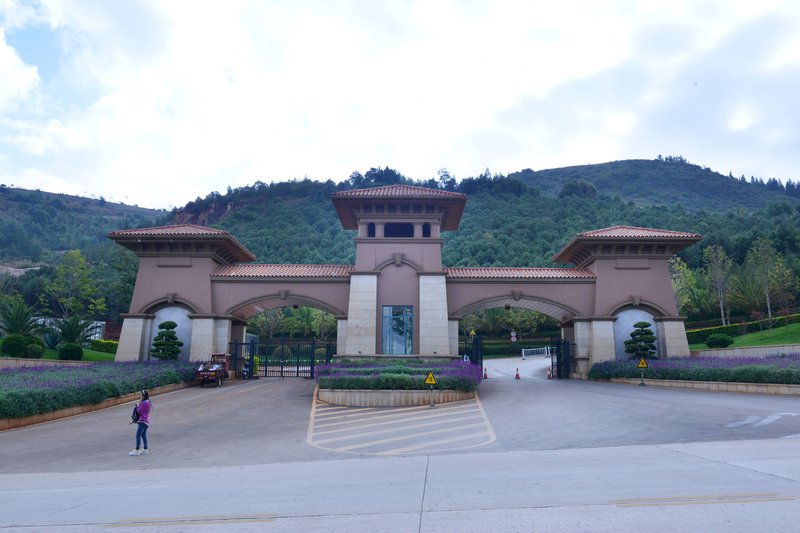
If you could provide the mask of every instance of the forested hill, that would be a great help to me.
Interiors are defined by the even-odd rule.
[[[672,193],[664,192],[665,180],[657,180],[651,185],[642,184],[637,198],[606,192],[579,178],[566,178],[559,191],[549,187],[547,195],[517,177],[492,175],[488,171],[480,176],[456,181],[443,172],[439,180],[413,181],[390,169],[373,168],[364,174],[354,173],[346,182],[338,183],[306,180],[271,184],[257,183],[251,186],[228,190],[226,194],[213,193],[176,211],[175,222],[206,223],[229,231],[255,253],[260,263],[352,263],[354,254],[353,233],[342,230],[330,200],[331,193],[340,190],[402,183],[457,191],[469,195],[459,231],[444,233],[443,260],[447,266],[549,266],[553,255],[578,232],[622,224],[702,233],[704,240],[681,254],[694,268],[701,264],[702,249],[709,244],[722,244],[735,261],[742,262],[753,241],[759,236],[767,235],[795,266],[800,242],[800,216],[797,199],[785,191],[770,191],[766,182],[746,182],[714,174],[715,187],[694,186],[694,193],[686,193],[687,201],[669,202]],[[666,168],[685,167],[691,170],[694,166],[681,162],[654,161],[652,165]],[[639,168],[643,162],[633,161],[630,168]],[[719,196],[730,199],[725,204],[717,200]]]
[[[137,227],[162,223],[170,219],[169,212],[110,202],[102,198],[96,199],[15,188],[0,185],[0,264],[7,266],[52,263],[61,252],[73,249],[85,249],[106,245],[108,232],[116,229]]]
[[[755,177],[723,175],[704,167],[687,162],[683,157],[664,157],[655,160],[629,160],[535,171],[528,169],[513,173],[508,176],[520,179],[545,195],[555,196],[559,194],[566,183],[580,181],[592,184],[598,193],[616,196],[639,205],[672,204],[678,203],[691,210],[728,210],[739,206],[749,210],[760,209],[771,203],[800,200],[800,188],[791,179],[784,185],[775,178],[764,179]]]
[[[651,161],[635,160],[540,171],[524,170],[505,176],[485,174],[457,181],[441,170],[438,180],[414,181],[389,168],[373,168],[362,174],[356,171],[344,182],[306,180],[254,185],[212,193],[171,212],[147,209],[104,201],[0,186],[0,266],[51,264],[64,250],[81,249],[90,260],[113,253],[115,248],[105,235],[115,229],[184,222],[215,226],[230,231],[256,254],[260,263],[351,263],[354,253],[353,233],[342,230],[329,198],[334,191],[401,183],[457,191],[469,195],[460,230],[445,233],[444,261],[449,266],[548,266],[553,255],[578,232],[621,224],[700,232],[705,241],[683,253],[691,265],[699,266],[701,249],[708,244],[722,244],[733,258],[740,262],[753,240],[760,235],[770,236],[778,249],[792,259],[800,245],[797,187],[791,181],[785,186],[774,180],[744,179],[725,176],[686,162],[682,157],[668,157]]]

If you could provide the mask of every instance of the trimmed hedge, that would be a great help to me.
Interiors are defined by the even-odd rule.
[[[5,355],[13,357],[26,358],[41,358],[44,351],[44,343],[42,339],[36,336],[30,335],[10,334],[3,338],[0,347],[0,352]],[[28,347],[32,345],[39,346],[43,350],[39,351],[35,350],[28,351]]]
[[[768,318],[767,320],[754,321],[729,325],[691,330],[687,331],[687,339],[689,344],[696,344],[705,343],[709,336],[713,334],[723,334],[731,336],[737,336],[755,332],[770,328],[769,322]],[[800,318],[800,314],[791,315],[773,318],[771,327],[781,327],[796,322]]]
[[[85,366],[57,366],[12,368],[0,370],[0,418],[19,418],[77,406],[98,403],[108,398],[119,397],[143,389],[149,389],[173,383],[190,382],[195,378],[195,363],[171,362],[137,363],[96,363]]]
[[[648,369],[644,370],[644,377],[650,379],[752,383],[800,384],[800,355],[796,354],[789,356],[779,356],[760,358],[668,358],[648,361]],[[636,367],[636,361],[607,361],[592,365],[588,375],[590,379],[606,380],[612,378],[641,378],[642,370]]]
[[[118,341],[108,340],[96,340],[98,339],[90,341],[90,349],[94,351],[113,354],[116,354],[119,343]]]

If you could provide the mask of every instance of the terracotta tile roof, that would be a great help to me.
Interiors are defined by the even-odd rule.
[[[232,262],[252,261],[256,259],[255,255],[227,231],[193,224],[177,224],[164,226],[119,230],[111,232],[107,236],[118,243],[135,251],[141,243],[174,242],[195,242],[208,240],[214,243],[216,251],[227,261]]]
[[[584,232],[577,235],[578,238],[620,238],[671,239],[698,238],[701,236],[695,233],[681,232],[657,229],[619,225],[612,227]]]
[[[521,268],[499,267],[486,267],[466,268],[456,267],[444,269],[448,278],[491,279],[503,279],[507,278],[518,279],[593,279],[596,277],[594,273],[587,269],[575,268]]]
[[[208,227],[192,224],[177,224],[172,225],[154,227],[120,230],[114,231],[109,234],[110,237],[127,235],[134,236],[208,236],[231,235],[226,231]]]
[[[336,192],[332,194],[332,198],[411,198],[428,199],[432,198],[441,199],[466,199],[466,195],[454,192],[407,185],[392,185],[387,186]]]
[[[318,265],[296,264],[242,264],[219,267],[212,275],[219,277],[277,277],[282,278],[286,277],[297,278],[348,278],[354,267],[350,265]]]

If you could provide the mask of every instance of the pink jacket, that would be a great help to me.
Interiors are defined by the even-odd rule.
[[[138,422],[143,423],[149,426],[149,416],[151,409],[151,405],[149,400],[146,400],[139,403],[136,408],[139,418]]]

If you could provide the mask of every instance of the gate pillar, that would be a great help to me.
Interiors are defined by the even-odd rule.
[[[449,344],[450,354],[459,354],[459,320],[448,320],[449,336]]]
[[[685,317],[655,317],[655,322],[658,347],[658,353],[663,354],[662,357],[686,357],[690,356],[690,352],[684,322]]]
[[[576,370],[581,379],[585,379],[593,363],[615,359],[615,345],[614,340],[613,317],[596,317],[589,319],[575,319],[572,327],[562,327],[562,337],[566,340],[575,343],[575,352],[573,356],[576,364]]]
[[[191,344],[189,358],[190,361],[204,361],[209,359],[211,353],[217,352],[216,336],[217,330],[215,317],[207,315],[188,315],[192,322],[191,333]],[[222,351],[227,351],[227,342],[226,342]],[[230,330],[229,326],[227,330],[229,339]]]
[[[114,361],[118,362],[141,361],[144,354],[148,353],[149,343],[150,345],[149,333],[152,328],[152,324],[154,315],[150,314],[128,314],[122,315],[123,323],[118,346]]]
[[[376,355],[377,323],[377,273],[368,273],[366,274],[351,274],[350,291],[348,309],[348,318],[346,322],[346,332],[344,349],[340,351],[339,355]]]
[[[448,321],[447,294],[445,274],[419,274],[419,353],[429,355],[444,355],[458,353],[450,350],[450,326]]]
[[[347,319],[337,319],[337,336],[336,353],[337,355],[346,353],[347,335]]]

